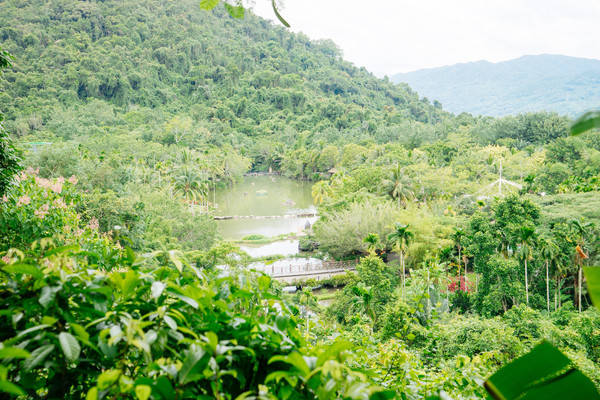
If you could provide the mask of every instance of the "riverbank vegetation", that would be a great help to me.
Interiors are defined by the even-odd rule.
[[[232,20],[222,5],[207,13],[192,1],[33,2],[24,4],[8,1],[0,4],[0,45],[15,57],[0,79],[0,106],[16,152],[0,126],[2,173],[0,181],[0,296],[5,312],[0,314],[0,390],[25,398],[131,398],[144,399],[201,398],[333,398],[356,399],[478,398],[486,395],[482,382],[506,363],[522,355],[544,338],[564,352],[596,385],[600,385],[598,338],[600,315],[591,305],[581,270],[600,261],[600,135],[594,132],[569,137],[569,119],[550,112],[495,118],[450,114],[404,85],[395,85],[345,61],[331,40],[312,41],[249,14],[242,20]],[[311,280],[296,294],[284,294],[280,283],[245,268],[251,260],[233,244],[222,241],[213,218],[215,190],[236,184],[248,172],[273,172],[312,183],[312,195],[320,217],[300,245],[331,259],[357,259],[356,271],[321,283],[340,290],[319,296],[330,304],[322,307],[308,287],[320,285]],[[261,243],[269,239],[253,236],[242,242]]]

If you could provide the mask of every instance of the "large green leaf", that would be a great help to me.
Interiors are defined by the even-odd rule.
[[[488,379],[485,383],[485,387],[492,397],[498,400],[543,400],[552,398],[559,399],[577,399],[586,400],[600,399],[600,396],[594,385],[588,378],[575,368],[571,361],[548,342],[543,341],[528,353],[503,367]]]
[[[585,277],[587,282],[588,292],[591,298],[592,302],[596,308],[600,309],[600,267],[584,267],[584,271]]]
[[[14,395],[25,395],[25,392],[18,386],[10,382],[4,380],[0,380],[0,392],[3,392],[8,393]]]
[[[37,279],[43,278],[44,275],[37,266],[26,264],[20,263],[18,264],[14,264],[8,265],[3,268],[6,272],[14,274],[20,273],[23,274],[28,274],[32,276]]]
[[[168,400],[174,400],[176,396],[175,390],[169,380],[166,376],[162,376],[158,378],[155,384],[155,388],[157,392],[161,395],[163,399]]]
[[[575,120],[571,126],[571,134],[576,135],[580,134],[595,128],[600,128],[600,109],[595,111],[590,111],[585,113],[581,116]]]
[[[178,377],[179,383],[184,384],[194,381],[203,377],[201,369],[198,371],[198,366],[204,367],[208,360],[204,362],[200,363],[206,353],[203,349],[196,345],[192,345],[186,356],[179,372]]]
[[[245,10],[243,6],[234,6],[227,3],[224,3],[224,5],[229,14],[234,18],[243,18],[244,16]]]
[[[98,378],[98,387],[101,391],[108,388],[115,383],[121,374],[121,371],[116,369],[109,369],[111,370],[104,371]]]
[[[79,357],[81,348],[76,338],[69,333],[65,332],[61,332],[58,336],[59,342],[65,356],[67,360],[71,362],[76,361]]]
[[[294,367],[301,372],[301,376],[305,377],[310,374],[310,369],[304,358],[297,352],[293,352],[287,355],[278,355],[274,356],[269,360],[269,364],[276,362],[281,362],[286,363]]]
[[[147,385],[139,385],[135,387],[135,393],[138,400],[146,400],[150,397],[151,393],[151,387]]]
[[[34,368],[45,360],[48,355],[54,350],[55,346],[51,344],[45,345],[36,349],[31,353],[31,357],[25,360],[24,364],[25,370],[30,370]]]
[[[15,358],[28,358],[30,355],[30,353],[23,349],[16,347],[6,347],[0,349],[0,359]]]
[[[277,8],[275,0],[272,0],[272,7],[274,12],[276,16],[283,25],[289,28],[290,26],[288,22],[281,16]]]
[[[220,0],[200,0],[200,8],[204,10],[211,10],[217,6]]]
[[[54,300],[56,296],[56,294],[63,288],[60,286],[44,286],[41,291],[41,294],[39,298],[39,303],[45,308],[47,308]]]
[[[80,246],[75,244],[76,245],[68,245],[57,247],[53,249],[46,252],[45,256],[48,257],[52,255],[59,254],[67,255],[80,250]]]

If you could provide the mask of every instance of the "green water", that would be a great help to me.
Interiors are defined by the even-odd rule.
[[[269,237],[290,233],[301,233],[307,222],[313,223],[317,218],[294,218],[290,215],[315,211],[311,195],[311,183],[298,181],[279,176],[248,176],[241,182],[232,187],[218,190],[216,194],[216,207],[215,215],[224,216],[288,216],[287,218],[259,219],[248,218],[217,221],[220,232],[224,239],[233,240],[239,239],[252,234],[258,234]]]

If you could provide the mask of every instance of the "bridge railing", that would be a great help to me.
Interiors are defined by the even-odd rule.
[[[306,274],[307,275],[323,273],[329,271],[342,272],[346,270],[353,270],[356,263],[353,261],[325,261],[321,263],[308,262],[304,263],[283,264],[285,265],[275,264],[267,265],[260,269],[264,271],[264,272],[274,277],[280,277],[290,275]]]

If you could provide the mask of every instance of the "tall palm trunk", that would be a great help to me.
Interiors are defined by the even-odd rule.
[[[581,312],[582,306],[581,307],[582,299],[582,269],[580,265],[578,272],[578,311]]]
[[[468,287],[467,270],[467,258],[464,254],[463,256],[463,260],[462,260],[464,264],[464,268],[465,286],[465,290],[466,292]]]
[[[404,251],[402,251],[400,252],[402,271],[402,297],[404,300],[405,292],[405,268],[404,255]]]
[[[528,273],[527,262],[527,258],[525,258],[525,280],[526,298],[526,305],[529,306],[529,302],[528,287]]]
[[[549,288],[549,262],[547,258],[546,261],[546,282],[547,306],[547,310],[549,313],[550,309]]]
[[[554,311],[557,311],[558,305],[558,289],[559,291],[558,284],[558,275],[556,278],[556,287],[554,293]]]

